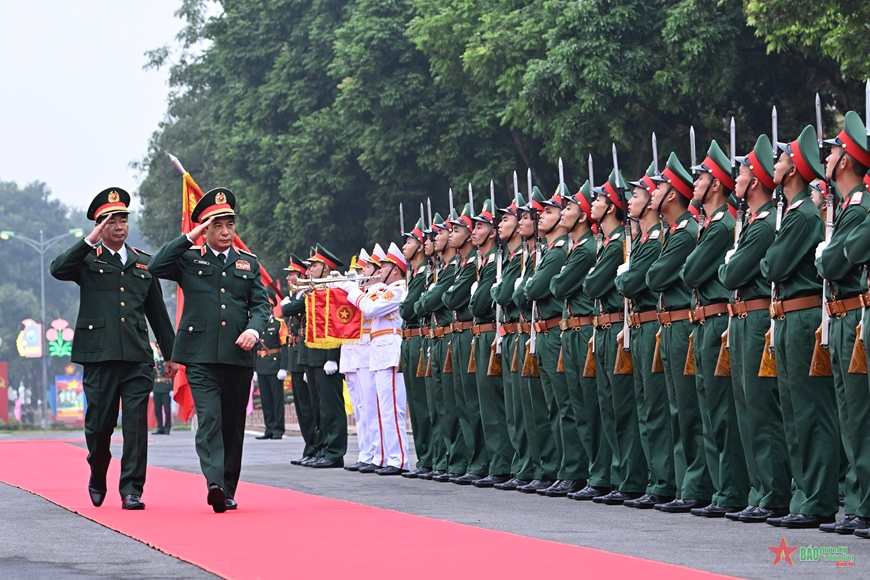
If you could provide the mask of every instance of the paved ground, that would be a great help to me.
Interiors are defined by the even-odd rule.
[[[243,480],[501,531],[594,548],[746,578],[805,578],[830,577],[857,578],[870,576],[870,540],[822,533],[816,530],[783,531],[763,524],[753,525],[608,506],[440,483],[350,473],[343,470],[317,470],[291,466],[288,461],[301,455],[302,442],[300,437],[287,437],[279,441],[256,441],[251,434],[245,442]],[[57,521],[63,525],[22,524],[17,516],[11,531],[0,514],[0,577],[53,578],[77,578],[76,573],[94,576],[87,569],[58,567],[71,558],[69,550],[53,541],[51,528],[64,528],[63,535],[74,538],[95,529],[113,539],[105,542],[104,558],[111,562],[118,546],[139,545],[135,569],[141,577],[207,577],[205,573],[26,493],[0,486],[0,500],[8,507],[6,495],[36,516],[28,520]],[[154,436],[149,448],[149,464],[196,473],[199,469],[191,432],[174,432],[169,436]],[[845,546],[854,557],[854,568],[836,569],[834,563],[797,561],[793,567],[783,563],[773,567],[774,555],[767,547],[778,545],[783,534],[789,546]],[[24,530],[25,534],[44,534],[47,546],[38,559],[13,544],[22,525],[33,529]],[[244,490],[242,486],[236,498],[244,510]],[[97,567],[108,576],[113,576],[110,568]]]

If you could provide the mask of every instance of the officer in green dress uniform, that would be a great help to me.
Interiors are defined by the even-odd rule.
[[[496,342],[496,315],[491,290],[496,280],[496,262],[500,256],[497,249],[495,214],[497,209],[492,206],[491,200],[486,200],[480,213],[473,217],[472,243],[477,249],[477,271],[469,306],[474,316],[474,325],[472,329],[472,344],[475,360],[475,374],[484,439],[488,461],[487,476],[472,483],[475,487],[486,488],[505,483],[511,479],[511,465],[514,454],[508,430],[505,402],[504,369],[497,373],[495,368],[490,368],[490,359],[496,357],[494,349]]]
[[[542,238],[547,248],[535,272],[525,282],[523,288],[528,300],[536,303],[535,322],[537,334],[536,346],[542,385],[547,402],[550,425],[555,440],[557,460],[559,464],[556,480],[549,488],[535,491],[540,495],[551,497],[565,497],[586,487],[588,474],[588,457],[581,441],[566,372],[558,370],[562,346],[561,322],[563,317],[564,301],[557,298],[551,290],[551,282],[562,270],[566,263],[570,247],[567,227],[561,223],[561,214],[569,194],[566,186],[562,184],[560,189],[549,199],[542,202],[543,210],[538,219],[538,236]]]
[[[398,310],[403,320],[403,338],[401,350],[401,364],[406,390],[417,460],[416,468],[401,475],[412,479],[431,472],[434,462],[434,451],[432,447],[432,423],[430,415],[425,378],[418,375],[418,368],[425,368],[422,332],[422,319],[413,308],[426,287],[426,271],[424,247],[425,236],[423,219],[420,218],[411,232],[403,233],[405,240],[402,250],[405,258],[408,262],[409,279],[406,294]]]
[[[261,400],[261,406],[263,410],[265,429],[263,434],[255,439],[282,439],[285,429],[285,406],[283,382],[286,377],[287,358],[288,354],[284,340],[284,336],[287,332],[284,322],[281,318],[275,318],[272,311],[275,304],[274,292],[270,288],[268,292],[270,303],[270,314],[266,327],[259,340],[255,367]]]
[[[797,456],[791,458],[795,490],[790,503],[790,514],[781,518],[767,518],[767,524],[792,528],[817,528],[820,524],[834,522],[838,510],[839,436],[836,395],[832,377],[809,375],[814,346],[814,333],[820,328],[822,288],[814,262],[814,250],[824,238],[824,223],[819,213],[810,201],[809,182],[825,176],[818,155],[817,133],[812,126],[807,126],[796,141],[776,144],[782,152],[774,168],[774,182],[779,185],[788,204],[779,232],[761,262],[761,272],[776,285],[776,302],[771,305],[771,313],[776,317],[774,337],[777,373],[787,440],[796,441]]]
[[[505,407],[508,432],[514,451],[511,467],[512,478],[506,482],[493,485],[496,489],[511,491],[528,484],[534,479],[539,457],[537,441],[533,423],[527,423],[526,411],[531,409],[531,399],[522,374],[518,351],[523,352],[524,345],[518,342],[518,325],[520,321],[520,311],[512,299],[515,286],[522,275],[524,267],[522,241],[519,231],[519,209],[526,204],[521,194],[517,193],[513,203],[507,208],[498,210],[502,215],[498,229],[499,235],[507,250],[503,267],[501,282],[493,285],[490,296],[502,307],[501,331],[502,335],[502,375],[505,388]],[[519,360],[517,366],[512,365],[514,360]]]
[[[217,513],[237,508],[234,496],[240,474],[246,410],[255,363],[255,347],[265,329],[270,313],[270,304],[260,277],[260,267],[256,256],[234,247],[235,196],[226,188],[215,188],[204,195],[194,208],[191,218],[198,226],[163,247],[152,259],[150,269],[153,276],[176,281],[186,296],[173,355],[173,360],[186,365],[187,375],[196,408],[199,425],[196,435],[196,447],[208,489],[207,501]],[[194,246],[194,241],[204,235],[207,243],[202,246]]]
[[[448,244],[451,224],[436,213],[432,227],[436,230],[435,251],[439,256],[442,265],[427,289],[422,294],[415,309],[422,315],[430,317],[432,342],[430,359],[432,391],[446,451],[446,467],[436,463],[436,473],[431,476],[434,481],[445,482],[467,473],[468,461],[465,438],[461,427],[457,400],[461,395],[461,381],[457,381],[452,370],[445,372],[445,368],[451,349],[453,312],[443,301],[443,294],[454,283],[458,257],[455,249]],[[455,219],[459,216],[454,210],[449,219]],[[453,366],[459,363],[452,361]]]
[[[676,481],[674,467],[674,442],[671,426],[671,413],[665,376],[661,370],[653,369],[658,334],[660,330],[656,308],[658,294],[650,290],[646,282],[646,276],[651,265],[661,255],[662,241],[661,223],[658,215],[651,207],[652,192],[656,189],[654,164],[651,164],[646,174],[638,182],[629,182],[633,189],[627,204],[631,219],[638,222],[640,235],[633,240],[630,264],[620,266],[615,283],[617,290],[631,301],[631,332],[630,339],[633,374],[638,411],[638,420],[643,448],[650,471],[645,495],[639,498],[625,501],[624,506],[651,510],[656,505],[673,501],[676,493]]]
[[[865,268],[860,264],[854,265],[847,260],[844,249],[846,238],[866,219],[870,202],[863,179],[870,164],[870,156],[864,124],[856,112],[846,112],[843,130],[836,138],[826,142],[831,148],[825,170],[827,179],[834,181],[839,191],[846,194],[843,204],[837,213],[832,238],[829,244],[820,244],[821,255],[816,261],[818,272],[829,283],[828,306],[831,317],[829,349],[839,410],[841,440],[848,460],[844,506],[847,517],[835,524],[821,524],[820,530],[848,534],[860,529],[870,529],[870,428],[870,392],[865,374],[849,374],[849,369],[858,326],[861,322],[862,295],[867,296],[867,280]]]
[[[521,210],[519,232],[528,247],[528,255],[522,275],[516,282],[512,298],[521,311],[516,356],[523,390],[528,394],[523,397],[523,414],[533,447],[532,452],[536,460],[534,480],[523,486],[518,486],[515,490],[525,493],[533,493],[550,488],[557,480],[561,462],[561,439],[559,430],[553,431],[555,417],[550,411],[555,406],[550,389],[545,391],[539,369],[534,368],[539,366],[536,356],[531,356],[531,323],[533,319],[537,320],[537,311],[533,317],[533,303],[526,294],[525,287],[536,271],[536,253],[542,263],[545,256],[546,246],[538,243],[538,222],[544,210],[544,197],[535,185],[528,203]]]
[[[625,233],[623,224],[626,201],[620,185],[626,183],[623,177],[614,169],[602,187],[592,187],[596,197],[591,209],[591,218],[598,223],[603,235],[603,244],[594,267],[587,275],[584,285],[585,291],[596,303],[594,348],[598,389],[602,420],[601,430],[611,446],[612,458],[610,484],[613,489],[607,494],[593,498],[593,502],[608,505],[619,505],[642,496],[647,486],[647,467],[640,438],[634,380],[632,374],[616,374],[615,369],[619,346],[618,336],[624,329],[624,303],[615,286],[617,268],[625,262]]]
[[[157,423],[157,429],[153,434],[170,434],[172,423],[172,403],[173,381],[166,375],[166,365],[161,353],[155,363],[152,394],[153,398],[154,413]]]
[[[725,518],[750,523],[764,522],[770,517],[781,517],[788,514],[791,477],[778,387],[776,377],[759,376],[766,334],[769,330],[770,282],[761,274],[760,263],[775,238],[776,212],[772,196],[774,190],[772,145],[767,135],[761,135],[752,151],[746,156],[737,158],[739,170],[735,185],[737,198],[745,201],[749,211],[749,219],[742,229],[736,248],[726,254],[725,263],[719,266],[719,277],[724,286],[733,292],[728,333],[731,374],[735,396],[738,423],[746,457],[750,489],[747,508],[738,512],[726,513]]]
[[[728,307],[730,293],[719,280],[718,269],[724,262],[725,255],[733,246],[736,221],[729,211],[728,199],[735,187],[729,159],[714,139],[704,160],[699,166],[690,168],[698,175],[694,185],[694,199],[703,205],[705,218],[696,247],[688,257],[681,273],[683,280],[693,291],[695,308],[693,318],[695,323],[694,340],[695,376],[704,434],[707,464],[714,490],[710,506],[691,509],[693,515],[714,518],[741,511],[748,505],[749,479],[740,435],[735,396],[731,378],[726,376],[716,376],[715,372],[721,347],[721,338],[728,328]]]
[[[566,197],[560,219],[569,236],[569,248],[566,262],[560,273],[552,277],[550,289],[555,299],[563,301],[561,349],[566,380],[578,436],[582,446],[576,459],[584,466],[580,476],[587,481],[585,487],[566,494],[571,499],[586,500],[605,495],[611,491],[611,474],[612,450],[601,429],[601,411],[596,377],[583,377],[588,344],[593,334],[594,301],[582,290],[588,272],[594,267],[596,259],[596,243],[591,223],[592,204],[595,198],[588,180],[575,195]]]
[[[457,262],[454,282],[442,294],[443,303],[454,313],[451,338],[452,360],[456,405],[464,438],[468,463],[465,474],[452,478],[450,482],[467,486],[488,474],[489,461],[484,436],[476,378],[474,374],[468,372],[472,346],[473,315],[469,307],[472,291],[472,286],[477,279],[477,254],[471,240],[471,231],[473,226],[471,205],[466,203],[459,215],[450,221],[451,227],[449,243],[457,252]]]
[[[684,374],[689,344],[689,338],[694,328],[690,320],[692,293],[680,276],[683,265],[696,246],[698,235],[698,225],[688,207],[693,194],[693,179],[680,162],[675,153],[671,153],[663,173],[652,178],[657,184],[650,206],[672,224],[666,233],[661,255],[650,265],[646,278],[648,287],[659,294],[659,321],[661,325],[660,350],[671,409],[671,429],[674,440],[674,458],[677,500],[654,506],[664,512],[686,513],[709,504],[713,491],[704,448],[701,413],[694,377]]]
[[[71,360],[84,366],[83,386],[88,405],[85,420],[85,432],[91,473],[88,488],[92,503],[97,507],[103,503],[107,491],[106,474],[111,458],[110,446],[112,433],[117,424],[119,400],[123,406],[123,447],[119,487],[123,509],[144,509],[145,505],[141,500],[146,476],[148,425],[147,421],[148,401],[152,388],[153,352],[149,342],[147,319],[163,353],[170,353],[166,365],[167,376],[173,377],[178,369],[173,354],[174,335],[159,283],[150,269],[151,256],[126,244],[130,196],[121,188],[109,188],[99,193],[90,204],[86,216],[97,223],[92,232],[55,259],[49,271],[56,279],[74,282],[80,286],[80,303]]]

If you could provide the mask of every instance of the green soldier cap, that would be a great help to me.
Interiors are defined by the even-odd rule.
[[[617,183],[617,172],[614,168],[609,176],[607,181],[601,186],[592,188],[593,193],[597,195],[603,195],[612,203],[621,210],[626,210],[626,194],[625,190],[620,196],[619,190],[620,184],[624,187],[626,183],[621,173],[618,176],[619,181]]]
[[[760,134],[752,151],[745,156],[741,156],[735,157],[738,163],[748,166],[754,177],[758,179],[766,188],[772,191],[776,187],[773,179],[774,169],[774,161],[771,143],[769,137],[765,134]]]
[[[304,276],[307,272],[307,268],[308,262],[303,260],[296,255],[291,252],[289,260],[289,264],[287,268],[284,268],[285,271],[294,271]]]
[[[834,139],[826,140],[825,143],[839,146],[865,168],[870,167],[870,152],[868,152],[867,136],[865,126],[858,113],[854,111],[848,111],[845,116],[843,129]]]
[[[736,218],[739,201],[734,193],[733,193],[728,196],[727,202],[728,210],[731,215]]]
[[[228,189],[219,187],[211,190],[203,195],[192,211],[191,220],[195,223],[200,223],[210,218],[225,216],[235,216],[234,208],[236,203],[235,195]]]
[[[433,222],[428,229],[424,230],[424,234],[429,234],[433,233],[435,227],[438,227],[435,225],[443,222],[443,218],[437,211],[432,218]]]
[[[486,199],[483,204],[482,208],[481,213],[476,216],[472,217],[473,221],[481,222],[489,224],[495,224],[495,211],[499,211],[497,207],[493,211],[492,203],[490,199]]]
[[[120,188],[109,188],[100,192],[92,201],[87,211],[87,219],[95,221],[105,216],[118,213],[129,214],[128,207],[131,199],[129,193]]]
[[[403,237],[412,237],[418,241],[418,242],[423,243],[424,236],[423,223],[423,219],[419,218],[411,232],[402,232]]]
[[[557,190],[550,199],[544,201],[542,205],[547,205],[555,207],[561,210],[564,208],[570,195],[569,191],[566,184],[562,183],[557,189]]]
[[[651,179],[656,176],[654,162],[651,162],[644,176],[637,181],[628,182],[633,187],[639,187],[644,189],[650,194],[656,187],[656,183]]]
[[[674,152],[671,152],[664,170],[660,175],[650,177],[654,181],[667,183],[687,199],[691,200],[693,196],[694,183],[691,175],[686,170]]]
[[[800,174],[807,183],[811,183],[815,178],[824,179],[825,175],[819,158],[817,133],[815,129],[812,125],[807,125],[796,140],[789,143],[777,143],[778,148],[786,153],[791,157],[794,164]]]
[[[716,179],[720,181],[725,188],[733,191],[735,186],[733,178],[731,174],[731,162],[714,138],[708,150],[707,156],[700,165],[691,167],[691,171],[701,171],[709,173]]]
[[[506,208],[500,209],[497,210],[504,214],[509,214],[514,216],[518,216],[518,213],[525,204],[525,199],[521,193],[517,193],[515,197],[510,206]],[[516,205],[518,200],[519,205],[520,206]]]
[[[691,200],[687,210],[696,218],[700,215],[700,211],[702,207],[701,203],[695,200]]]
[[[520,211],[530,212],[533,210],[538,213],[543,212],[543,204],[545,200],[543,194],[537,186],[534,186],[532,190],[532,194],[528,203],[520,208]]]
[[[568,200],[578,204],[583,212],[588,215],[591,214],[591,206],[595,198],[589,180],[587,180],[576,194],[568,197]]]
[[[457,218],[449,220],[451,225],[461,226],[465,227],[470,230],[473,228],[471,205],[467,202],[463,207],[460,214]]]
[[[440,215],[436,214],[437,219],[435,219],[434,227],[438,229],[445,230],[449,230],[451,222],[459,219],[459,215],[454,208],[449,215],[447,220],[440,220]]]
[[[337,270],[345,265],[332,253],[326,249],[321,244],[317,243],[314,255],[308,260],[311,262],[319,262],[323,263],[331,269]]]

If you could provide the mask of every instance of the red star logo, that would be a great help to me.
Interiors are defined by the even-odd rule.
[[[776,565],[785,560],[789,565],[793,566],[794,564],[792,560],[792,553],[799,549],[798,547],[789,547],[786,542],[784,536],[782,536],[780,544],[777,546],[769,547],[767,548],[776,555],[773,565]]]

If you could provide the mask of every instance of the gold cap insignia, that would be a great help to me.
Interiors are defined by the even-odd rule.
[[[111,191],[108,196],[108,200],[110,203],[114,203],[118,202],[120,198],[118,193],[114,191]]]
[[[225,204],[226,202],[226,195],[222,192],[220,192],[216,194],[215,198],[215,202],[218,204]]]

